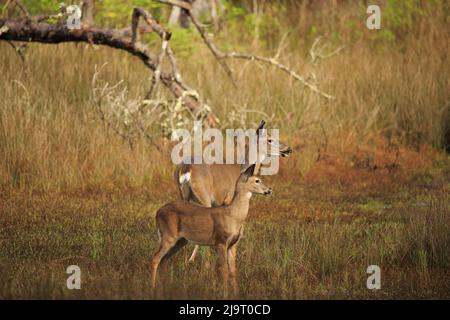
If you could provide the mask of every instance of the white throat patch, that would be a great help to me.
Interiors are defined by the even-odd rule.
[[[186,172],[186,173],[180,176],[179,178],[179,182],[180,184],[189,183],[191,176],[191,172]]]

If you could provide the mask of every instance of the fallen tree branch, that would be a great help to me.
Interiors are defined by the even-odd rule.
[[[142,107],[144,103],[137,100],[129,99],[128,94],[128,90],[123,85],[123,80],[112,86],[107,83],[101,83],[98,80],[100,73],[106,63],[98,69],[95,65],[95,71],[91,82],[92,92],[91,99],[93,100],[99,115],[101,121],[110,129],[128,143],[133,150],[134,142],[137,138],[141,137],[145,138],[147,142],[156,148],[160,152],[164,152],[154,140],[152,136],[147,133],[142,120],[143,112]],[[158,116],[151,111],[151,119],[152,123],[158,120]],[[148,126],[148,117],[145,117]]]
[[[145,66],[154,72],[160,70],[158,78],[169,90],[177,98],[181,98],[188,108],[195,114],[199,116],[204,113],[202,102],[191,94],[186,94],[188,86],[181,82],[181,76],[176,68],[171,72],[166,72],[162,71],[157,57],[151,54],[145,46],[136,42],[136,29],[132,29],[130,38],[130,28],[120,29],[116,29],[86,26],[82,25],[80,29],[69,30],[65,22],[51,23],[43,21],[50,17],[59,16],[62,14],[36,17],[31,17],[8,19],[0,19],[0,40],[30,42],[36,42],[50,44],[57,44],[67,42],[84,42],[93,44],[102,45],[125,51],[141,60]],[[164,30],[156,21],[151,20],[150,28],[159,34]],[[211,127],[215,127],[216,124],[213,116],[207,116],[208,122]],[[145,17],[152,17],[144,9],[140,8],[136,11],[141,15],[144,14]],[[169,57],[171,61],[171,65],[175,66],[175,60],[171,51]]]

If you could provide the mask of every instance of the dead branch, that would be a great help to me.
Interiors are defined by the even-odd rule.
[[[26,7],[22,4],[21,0],[14,0],[15,3],[18,8],[23,12],[25,16],[30,16],[29,13],[29,12]]]
[[[192,7],[190,1],[176,0],[154,0],[161,3],[179,7],[187,10],[189,17],[199,32],[205,43],[221,66],[223,67],[227,74],[232,80],[235,85],[232,72],[225,60],[233,58],[238,59],[243,59],[251,61],[259,61],[273,66],[283,71],[299,82],[304,86],[313,92],[329,100],[336,100],[334,96],[322,91],[315,85],[309,82],[303,77],[285,65],[281,63],[275,58],[269,58],[251,54],[231,52],[224,52],[217,48],[208,36],[204,28],[192,13]]]
[[[144,102],[137,100],[128,98],[128,90],[124,86],[122,80],[112,86],[107,83],[101,83],[98,79],[100,73],[106,63],[98,69],[95,65],[95,71],[91,82],[92,92],[91,97],[101,120],[105,126],[121,137],[132,149],[135,141],[139,138],[146,138],[144,139],[162,153],[162,150],[158,144],[156,144],[152,136],[147,132],[146,128],[156,121],[158,121],[158,116],[155,111],[157,111],[155,107],[144,115],[143,106],[147,104],[144,99]]]
[[[325,44],[319,47],[319,44],[322,38],[323,37],[319,36],[314,41],[309,52],[313,65],[316,65],[319,59],[323,60],[331,57],[337,54],[345,48],[345,46],[341,46],[332,51],[328,53],[324,53],[329,45]]]
[[[238,87],[233,78],[231,68],[227,64],[225,60],[224,54],[219,50],[209,38],[203,25],[200,23],[192,12],[192,8],[191,3],[186,1],[170,0],[155,0],[157,1],[166,4],[177,6],[187,11],[189,17],[196,28],[199,32],[203,40],[226,73],[232,81],[234,86]]]
[[[99,80],[99,75],[106,63],[98,69],[96,65],[91,85],[92,90],[91,99],[94,103],[100,119],[104,124],[106,128],[111,130],[122,138],[132,148],[135,141],[142,139],[155,147],[158,151],[163,152],[159,144],[155,142],[155,137],[159,137],[163,136],[169,138],[175,129],[189,127],[192,122],[199,119],[198,115],[193,113],[185,104],[182,97],[172,101],[163,99],[150,99],[142,100],[130,98],[128,89],[122,80],[112,86],[107,82]],[[186,94],[193,95],[198,100],[197,92],[187,91]],[[159,128],[160,133],[149,134],[149,132]],[[209,107],[205,104],[204,112],[210,113]],[[202,114],[200,118],[207,117],[207,114]]]
[[[17,45],[13,42],[11,41],[7,41],[7,42],[15,51],[19,56],[23,65],[25,62],[25,51],[27,48],[27,44],[21,44]],[[27,17],[29,17],[29,13],[27,9],[22,3],[20,0],[11,0],[14,2],[15,6],[19,8],[20,11]],[[7,2],[5,6],[6,7],[8,6],[9,2]]]
[[[128,143],[130,149],[133,149],[133,140],[131,136],[125,133],[110,120],[103,109],[103,101],[107,96],[110,97],[110,94],[113,89],[121,84],[119,83],[112,87],[105,85],[101,88],[95,88],[96,79],[98,74],[97,68],[93,77],[92,83],[93,91],[93,98],[95,101],[95,105],[101,121],[105,124],[106,127],[110,129]],[[111,103],[108,104],[111,106]]]
[[[256,55],[247,54],[231,52],[224,55],[227,58],[232,58],[243,59],[253,61],[260,61],[274,66],[288,74],[295,79],[300,82],[306,87],[312,91],[322,96],[327,99],[332,100],[336,99],[335,97],[322,91],[316,86],[310,83],[302,76],[283,64],[282,64],[275,59],[271,58],[264,57]]]
[[[56,15],[48,15],[36,17],[28,17],[5,19],[0,19],[0,40],[28,42],[36,42],[50,44],[57,44],[67,42],[84,42],[93,44],[102,45],[125,51],[141,60],[145,66],[154,72],[159,71],[157,77],[169,90],[177,98],[181,98],[186,105],[195,115],[204,116],[204,109],[205,105],[188,90],[188,86],[181,82],[181,78],[178,69],[174,68],[171,72],[162,71],[157,57],[150,53],[146,46],[136,40],[137,33],[134,19],[130,38],[129,33],[129,28],[121,29],[104,28],[91,26],[86,26],[82,24],[80,29],[69,29],[65,22],[50,23],[45,21],[51,18],[59,18],[63,15],[60,13]],[[157,22],[152,19],[150,14],[142,8],[138,8],[133,11],[135,15],[144,17],[145,20],[158,35],[163,35],[162,39],[168,41],[170,38],[161,26]],[[177,66],[171,50],[167,50],[171,63],[172,67]],[[210,126],[215,127],[216,123],[210,113],[206,117]]]
[[[132,42],[135,46],[137,39],[137,29],[139,22],[139,18],[142,17],[149,27],[157,33],[160,37],[162,41],[161,50],[156,60],[156,68],[153,75],[149,91],[146,95],[146,99],[150,98],[157,83],[160,79],[160,77],[163,60],[167,52],[167,49],[169,45],[169,41],[171,37],[171,33],[162,28],[153,18],[149,13],[141,8],[134,8],[132,18]],[[173,61],[172,67],[175,63]]]
[[[26,44],[23,44],[17,45],[13,42],[11,41],[7,41],[7,42],[15,51],[19,56],[19,59],[20,57],[22,63],[25,63],[25,49],[27,48]]]

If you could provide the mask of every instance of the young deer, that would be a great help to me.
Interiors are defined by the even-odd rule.
[[[156,224],[160,241],[159,246],[152,258],[151,265],[151,279],[153,288],[156,287],[157,274],[159,265],[165,269],[168,259],[177,252],[189,242],[200,245],[216,247],[219,256],[220,270],[223,276],[223,282],[224,298],[228,297],[228,277],[230,276],[234,294],[239,294],[236,270],[236,246],[243,232],[243,225],[247,217],[250,199],[252,194],[272,194],[272,189],[264,185],[259,178],[253,175],[255,165],[251,165],[246,171],[241,174],[237,180],[234,197],[229,205],[209,208],[197,205],[184,200],[176,200],[159,209],[156,215]]]
[[[235,192],[235,186],[241,172],[249,166],[248,162],[242,164],[181,164],[176,166],[175,173],[175,181],[180,193],[182,199],[208,207],[213,207],[230,204]],[[271,157],[276,156],[287,157],[292,153],[292,149],[288,145],[275,141],[269,136],[266,141],[271,145],[269,152],[265,157]],[[262,120],[256,131],[259,138],[261,131],[264,127],[266,121]],[[194,260],[199,248],[198,244],[189,258],[189,263]],[[249,157],[248,153],[249,149],[247,145],[246,149],[245,160],[248,161]]]

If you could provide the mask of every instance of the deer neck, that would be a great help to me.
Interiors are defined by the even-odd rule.
[[[254,164],[254,162],[250,163],[249,159],[250,159],[249,153],[247,152],[245,157],[245,161],[244,163],[240,165],[240,168],[241,172],[246,170],[250,165]],[[266,155],[262,154],[260,154],[259,157],[259,159],[257,159],[257,162],[262,163],[267,157]]]
[[[255,159],[251,159],[254,160],[254,161],[250,161],[250,150],[252,149],[248,143],[246,143],[243,150],[244,154],[244,164],[243,162],[242,166],[247,166],[256,162]],[[263,162],[267,156],[268,155],[260,153],[259,147],[257,143],[256,147],[257,149],[257,155],[259,159],[256,159],[256,161]]]
[[[234,196],[233,200],[229,206],[229,213],[232,217],[241,222],[245,221],[247,217],[249,208],[249,204],[252,193],[247,190],[237,190]]]

